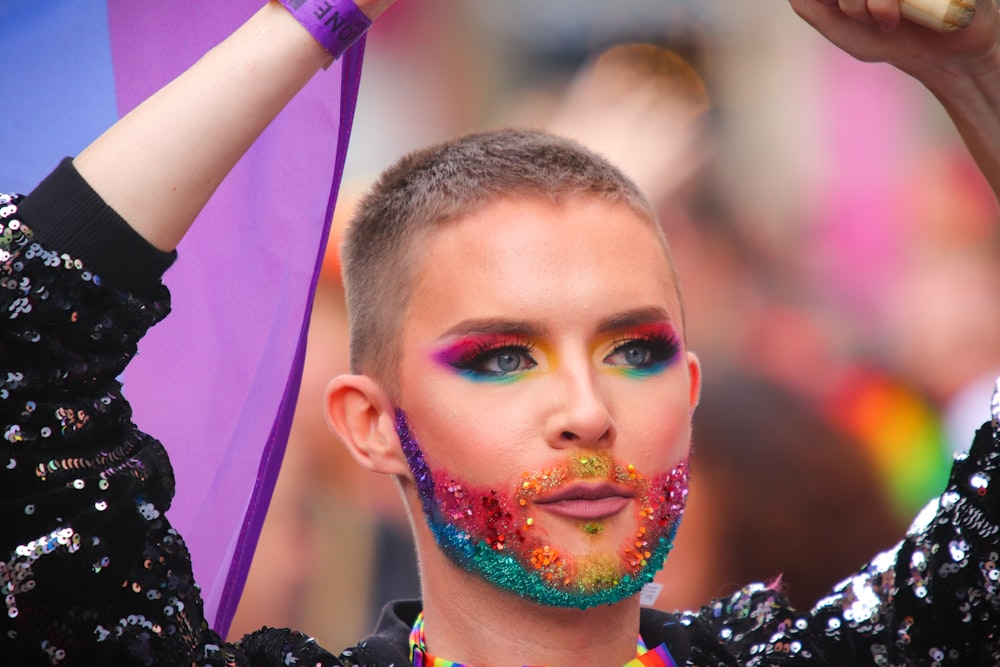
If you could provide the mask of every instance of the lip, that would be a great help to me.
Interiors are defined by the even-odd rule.
[[[634,495],[630,490],[610,483],[592,484],[581,484],[577,483],[564,487],[550,494],[534,499],[533,504],[545,511],[566,518],[590,521],[605,519],[617,514],[629,505]]]

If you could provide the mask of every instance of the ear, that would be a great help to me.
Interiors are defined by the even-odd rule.
[[[325,408],[328,425],[339,436],[357,462],[367,470],[384,474],[409,476],[410,472],[405,460],[395,427],[395,411],[392,403],[380,385],[371,377],[363,375],[341,375],[330,382],[325,395]]]
[[[696,355],[692,352],[686,352],[689,377],[689,409],[692,416],[700,400],[701,386],[702,382],[700,361]]]

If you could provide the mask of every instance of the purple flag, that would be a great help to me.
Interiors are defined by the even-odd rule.
[[[236,607],[278,470],[295,403],[305,344],[305,327],[344,162],[362,60],[363,44],[358,44],[328,70],[319,74],[276,120],[224,182],[179,249],[179,260],[164,278],[173,295],[174,314],[150,332],[123,378],[126,395],[134,406],[136,424],[164,442],[172,458],[178,491],[168,517],[188,542],[210,622],[224,636]],[[9,73],[31,83],[0,131],[6,154],[19,157],[0,167],[5,180],[0,190],[29,191],[64,155],[75,154],[107,126],[190,65],[262,6],[261,0],[138,2],[131,0],[58,0],[0,10],[0,59]]]

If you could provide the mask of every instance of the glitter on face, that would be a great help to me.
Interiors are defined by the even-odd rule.
[[[677,464],[672,470],[648,479],[632,466],[617,464],[607,454],[587,452],[570,455],[564,464],[546,470],[524,474],[512,499],[492,489],[477,489],[444,473],[435,479],[401,409],[396,411],[396,428],[430,528],[444,554],[468,571],[479,574],[495,585],[535,602],[553,606],[584,608],[618,602],[639,592],[643,585],[651,581],[671,549],[687,497],[689,468],[687,459]],[[534,499],[580,479],[603,479],[631,490],[637,507],[637,530],[616,553],[577,557],[547,543],[547,536],[535,526],[534,518],[528,515]],[[602,521],[581,522],[582,530],[595,535],[604,530]]]
[[[610,475],[612,462],[609,457],[594,455],[578,455],[570,458],[569,463],[570,467],[569,474],[571,478],[585,479],[590,478],[608,478]]]

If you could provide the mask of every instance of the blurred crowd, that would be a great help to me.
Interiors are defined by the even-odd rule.
[[[349,219],[354,201],[377,173],[411,150],[485,125],[528,124],[571,136],[614,160],[639,183],[655,202],[673,250],[685,299],[687,341],[706,369],[702,402],[695,414],[691,496],[677,545],[657,583],[662,585],[656,607],[690,609],[752,581],[778,580],[794,603],[805,608],[876,553],[893,545],[917,510],[943,488],[950,458],[988,417],[990,392],[1000,368],[1000,241],[994,231],[995,201],[937,106],[918,86],[883,67],[858,64],[821,41],[784,3],[711,3],[683,0],[630,2],[627,9],[591,0],[467,2],[400,2],[368,38],[362,88],[333,236]],[[346,645],[369,629],[385,600],[419,595],[408,525],[392,481],[360,470],[323,423],[321,399],[327,380],[348,370],[346,320],[334,237],[317,291],[298,409],[283,467],[231,635],[237,637],[262,625],[300,627],[328,646]]]

